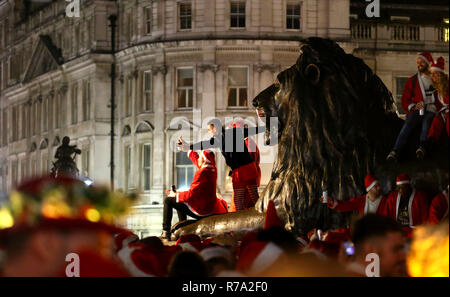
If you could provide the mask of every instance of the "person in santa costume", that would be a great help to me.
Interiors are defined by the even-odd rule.
[[[244,140],[245,145],[251,157],[254,161],[255,166],[257,171],[256,179],[252,182],[248,182],[249,185],[245,187],[245,192],[238,189],[232,193],[232,197],[229,211],[234,213],[237,209],[236,206],[236,202],[243,199],[243,205],[248,206],[243,209],[254,206],[254,205],[259,198],[259,196],[257,189],[260,185],[261,178],[260,159],[260,152],[254,140],[248,137],[247,136]],[[231,122],[228,126],[228,128],[249,128],[241,119],[237,121]],[[236,193],[244,194],[244,197],[235,197]]]
[[[114,225],[114,220],[128,208],[132,205],[133,197],[118,193],[111,192],[106,188],[95,186],[87,186],[80,180],[69,177],[60,176],[56,177],[44,176],[34,178],[23,183],[11,192],[8,204],[0,208],[0,245],[5,254],[1,268],[0,275],[21,277],[26,276],[42,277],[55,276],[90,276],[104,277],[109,276],[131,276],[116,257],[116,248],[113,236],[118,233],[128,233],[122,238],[121,243],[128,242],[135,239],[126,231]]]
[[[394,219],[404,227],[407,235],[410,236],[413,228],[428,221],[429,205],[428,199],[425,193],[416,189],[411,186],[411,180],[409,176],[403,173],[397,176],[396,183],[398,190],[395,190],[390,193],[389,192],[386,210],[386,215]]]
[[[439,57],[436,63],[433,63],[430,71],[431,73],[431,77],[435,90],[433,94],[436,102],[440,103],[442,107],[438,111],[438,112],[434,118],[428,133],[428,140],[432,143],[436,143],[439,139],[443,133],[445,128],[448,138],[449,134],[449,78],[444,69],[445,67],[445,61],[443,57]]]
[[[173,213],[173,209],[177,210],[178,216],[180,221],[186,220],[188,215],[193,218],[198,219],[211,215],[227,213],[227,205],[224,200],[217,198],[216,190],[217,174],[217,170],[215,164],[215,156],[213,152],[209,150],[204,150],[199,154],[193,151],[188,151],[188,156],[198,169],[195,174],[189,190],[176,193],[171,191],[164,200],[163,225],[163,232],[161,237],[170,239],[171,224]]]
[[[447,184],[447,188],[432,199],[429,210],[429,215],[428,220],[430,223],[437,224],[446,219],[448,219],[449,209],[449,187]]]
[[[211,136],[209,140],[203,141],[190,145],[184,141],[181,137],[178,140],[178,149],[183,150],[196,149],[219,148],[225,159],[226,164],[231,168],[230,174],[232,178],[233,190],[233,199],[236,210],[243,210],[254,206],[259,197],[257,188],[260,177],[260,173],[254,159],[249,151],[248,147],[245,143],[245,139],[255,134],[265,132],[265,127],[236,127],[224,129],[219,119],[214,119],[208,123],[208,130]],[[248,202],[245,198],[246,194],[251,197]]]
[[[367,193],[363,195],[350,199],[346,201],[339,201],[328,195],[328,200],[327,205],[329,208],[337,210],[341,212],[345,212],[356,211],[361,215],[365,215],[369,213],[374,213],[384,215],[386,211],[387,196],[382,195],[381,188],[380,184],[376,177],[371,174],[367,174],[365,178],[365,186]],[[323,202],[323,196],[319,199]]]
[[[417,63],[418,73],[409,78],[406,83],[401,100],[403,108],[407,114],[405,122],[398,136],[393,149],[387,157],[388,162],[397,160],[399,155],[406,145],[411,132],[419,125],[421,126],[420,145],[416,151],[416,155],[419,160],[424,159],[426,142],[429,128],[436,112],[441,108],[441,104],[433,95],[434,90],[430,74],[430,67],[434,61],[430,53],[424,51],[416,59]]]

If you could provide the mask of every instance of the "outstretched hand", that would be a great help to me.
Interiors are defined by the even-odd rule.
[[[178,139],[177,148],[178,150],[183,151],[189,151],[190,147],[188,143],[183,140],[181,136]]]
[[[333,205],[334,203],[334,198],[332,196],[328,195],[327,200],[327,205]],[[322,195],[319,199],[322,204],[324,199]]]

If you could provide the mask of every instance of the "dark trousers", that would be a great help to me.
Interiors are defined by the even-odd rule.
[[[183,203],[177,203],[175,197],[167,197],[164,199],[163,222],[163,230],[166,231],[170,231],[173,214],[173,209],[176,209],[178,215],[179,221],[183,221],[187,219],[187,215],[196,219],[200,219],[201,217],[195,214]]]
[[[419,111],[414,111],[408,115],[402,128],[397,138],[394,148],[397,152],[403,149],[407,141],[410,134],[414,129],[417,125],[421,125],[421,129],[420,140],[421,143],[426,141],[429,129],[432,121],[435,115],[433,112],[426,111],[422,117],[419,113]]]

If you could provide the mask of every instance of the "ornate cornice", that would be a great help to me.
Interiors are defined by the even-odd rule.
[[[210,70],[215,73],[219,70],[220,66],[221,65],[213,64],[202,64],[198,65],[199,72],[205,72],[206,70]]]
[[[279,71],[280,64],[256,64],[255,66],[254,64],[255,70],[259,73],[260,73],[266,70],[271,72],[274,73],[278,71]]]

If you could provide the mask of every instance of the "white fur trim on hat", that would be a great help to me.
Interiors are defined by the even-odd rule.
[[[283,250],[274,244],[270,242],[263,248],[263,249],[255,259],[252,264],[249,270],[248,271],[249,274],[257,274],[265,270],[271,265],[280,257],[283,252]]]
[[[444,72],[444,70],[438,67],[434,66],[433,66],[429,69],[432,70],[442,72]]]
[[[429,61],[426,57],[422,55],[418,55],[418,57],[422,58],[429,66],[432,61]]]
[[[409,184],[410,184],[410,181],[408,180],[403,180],[405,181],[400,181],[396,182],[396,185]]]
[[[366,188],[367,192],[369,192],[378,182],[378,180],[375,180]]]
[[[207,261],[214,258],[223,258],[227,260],[230,265],[233,261],[232,260],[232,256],[229,250],[226,249],[222,247],[211,247],[209,248],[204,249],[200,252],[200,256],[205,260],[203,261]]]

